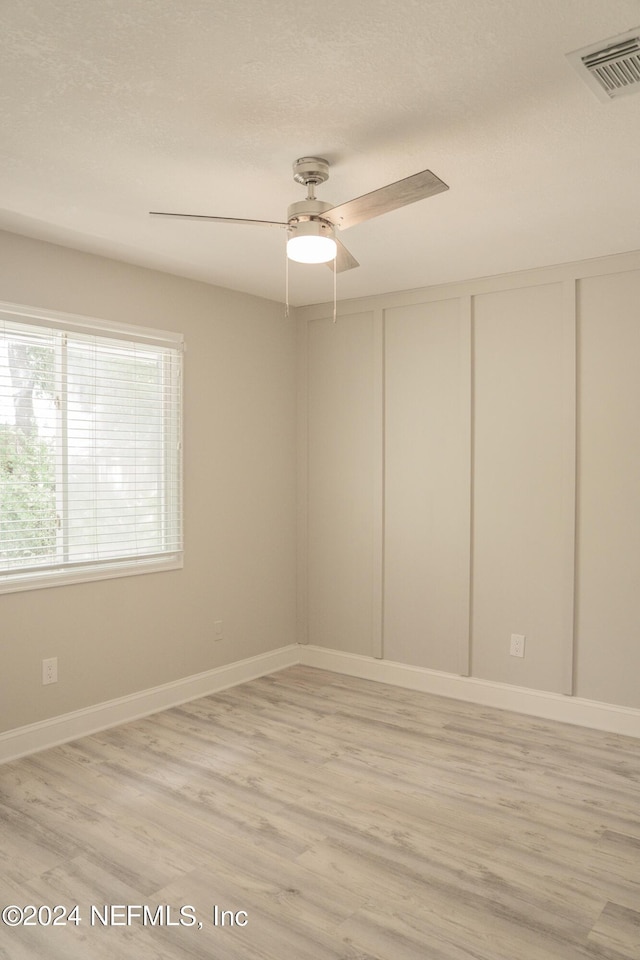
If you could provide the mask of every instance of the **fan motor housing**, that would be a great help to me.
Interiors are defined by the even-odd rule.
[[[288,207],[287,218],[290,225],[292,221],[298,221],[302,219],[308,219],[312,218],[323,219],[322,214],[332,208],[334,204],[327,202],[314,199],[306,199],[306,200],[295,202]]]

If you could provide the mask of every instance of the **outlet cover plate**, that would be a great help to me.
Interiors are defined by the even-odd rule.
[[[58,670],[57,657],[51,658],[43,659],[42,664],[42,684],[44,685],[56,683],[58,679]]]
[[[525,648],[525,635],[513,634],[511,635],[510,650],[510,655],[515,657],[524,658]]]

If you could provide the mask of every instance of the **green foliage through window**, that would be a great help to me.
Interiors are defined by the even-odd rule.
[[[57,523],[56,516],[55,454],[53,443],[34,434],[26,434],[18,428],[0,422],[0,482],[2,489],[2,508],[0,512],[0,562],[8,560],[22,560],[29,562],[38,557],[55,556]]]
[[[14,583],[22,590],[30,576],[42,581],[53,574],[92,568],[107,575],[118,566],[134,573],[133,565],[172,568],[180,563],[182,546],[181,515],[181,337],[159,331],[133,333],[128,329],[105,323],[104,330],[84,318],[71,318],[70,330],[61,325],[62,314],[46,318],[16,315],[0,306],[0,589]]]

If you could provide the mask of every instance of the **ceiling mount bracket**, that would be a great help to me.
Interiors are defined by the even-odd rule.
[[[329,177],[329,165],[328,161],[322,158],[314,157],[304,157],[295,161],[293,165],[294,179],[296,182],[306,186],[324,183]]]

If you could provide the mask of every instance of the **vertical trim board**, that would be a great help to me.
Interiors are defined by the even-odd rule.
[[[308,643],[308,449],[308,321],[298,319],[297,324],[297,481],[296,489],[297,497],[296,511],[297,527],[296,533],[297,543],[297,556],[296,611],[297,629],[296,638],[299,643]]]
[[[577,499],[576,495],[577,475],[577,311],[576,280],[566,280],[563,285],[563,352],[565,391],[565,404],[562,412],[566,439],[564,473],[564,490],[565,506],[563,512],[565,527],[563,532],[565,555],[564,597],[565,602],[563,643],[565,656],[563,665],[562,692],[571,696],[574,691],[575,604],[576,600],[576,557]]]
[[[460,380],[460,421],[467,423],[467,458],[462,467],[468,478],[468,495],[466,503],[466,520],[468,532],[468,573],[466,621],[468,626],[466,638],[461,635],[459,641],[459,664],[458,671],[461,676],[469,676],[471,669],[471,630],[473,573],[472,568],[473,555],[472,550],[472,537],[473,469],[473,364],[472,341],[472,297],[463,295],[460,299],[460,368],[468,371],[468,376]]]
[[[384,593],[384,524],[385,422],[384,418],[385,390],[385,318],[383,309],[376,309],[373,313],[373,375],[372,382],[374,451],[373,458],[375,463],[372,495],[373,509],[373,545],[372,620],[372,655],[377,658],[384,657],[383,615]]]

